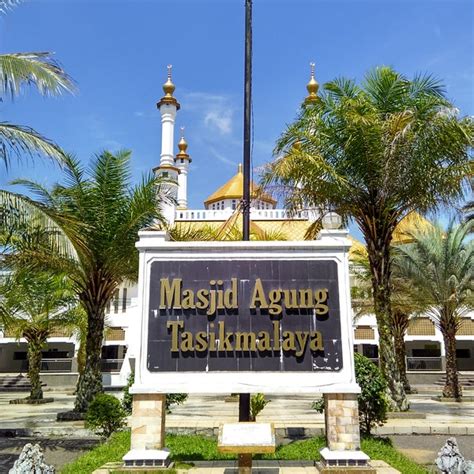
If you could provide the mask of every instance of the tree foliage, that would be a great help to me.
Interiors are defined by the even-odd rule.
[[[105,151],[93,158],[90,168],[83,167],[75,158],[68,156],[64,168],[65,182],[58,183],[50,190],[31,180],[17,180],[13,183],[26,186],[33,198],[4,191],[0,194],[0,203],[19,197],[22,212],[45,215],[47,220],[54,223],[53,229],[41,229],[47,238],[32,246],[26,246],[21,252],[5,257],[27,268],[40,269],[67,274],[87,316],[86,358],[84,372],[79,378],[76,403],[76,411],[84,412],[93,396],[102,390],[100,363],[105,307],[123,280],[136,281],[138,269],[138,253],[135,248],[138,231],[155,223],[163,221],[161,206],[168,198],[163,188],[168,180],[150,175],[145,175],[139,185],[131,186],[130,152],[124,151],[115,154]],[[26,218],[20,211],[20,222]],[[6,219],[15,219],[9,213]]]
[[[451,221],[446,230],[439,225],[420,231],[413,231],[412,236],[412,243],[399,248],[400,255],[396,262],[396,271],[405,277],[411,286],[416,290],[418,299],[424,302],[428,308],[427,313],[438,327],[443,335],[446,351],[446,384],[443,391],[444,396],[452,398],[460,398],[461,392],[458,379],[456,357],[456,334],[461,324],[463,314],[474,308],[474,241],[468,239],[468,234],[472,231],[473,225],[472,220],[458,225]]]
[[[287,208],[295,212],[304,208],[319,209],[322,214],[328,210],[334,210],[345,219],[353,218],[366,240],[371,274],[375,310],[380,337],[380,354],[382,371],[386,375],[393,408],[406,409],[408,404],[394,359],[394,343],[389,324],[391,318],[390,285],[391,266],[390,247],[394,229],[403,217],[415,210],[424,213],[458,201],[463,195],[463,184],[469,171],[469,157],[474,139],[474,121],[469,117],[460,117],[453,104],[449,102],[439,81],[428,75],[419,75],[410,80],[389,67],[379,67],[369,72],[361,87],[351,80],[339,78],[324,85],[324,92],[318,100],[305,104],[297,118],[280,137],[275,150],[276,159],[264,169],[262,180],[264,186],[280,193]]]

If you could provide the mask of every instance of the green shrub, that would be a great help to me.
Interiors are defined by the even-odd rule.
[[[129,375],[127,381],[127,385],[124,387],[123,392],[122,407],[125,412],[128,416],[132,414],[132,408],[133,396],[130,392],[130,387],[133,385],[134,381],[134,372],[132,371]]]
[[[250,417],[251,421],[255,421],[257,416],[265,407],[270,401],[271,400],[266,400],[265,397],[263,393],[258,393],[253,395],[252,394],[250,401]]]
[[[388,406],[386,395],[386,391],[387,385],[378,366],[369,359],[357,353],[355,355],[355,373],[357,382],[361,388],[361,392],[358,397],[359,421],[361,434],[370,435],[372,428],[378,425],[382,425],[386,420],[386,414]],[[312,402],[312,408],[321,414],[324,410],[324,399],[320,399]]]
[[[167,394],[166,397],[166,409],[167,413],[171,413],[170,407],[174,404],[180,404],[184,402],[187,399],[188,395],[186,394],[181,393],[178,393],[174,394]]]
[[[382,425],[386,420],[386,416],[388,405],[386,395],[387,384],[378,366],[369,359],[357,353],[355,355],[355,367],[356,379],[361,389],[358,399],[360,426],[361,432],[370,436],[372,428],[378,425]]]
[[[125,425],[126,414],[119,400],[115,397],[111,395],[103,393],[99,393],[90,404],[85,417],[85,426],[90,429],[100,436],[107,438],[113,433],[122,429]]]

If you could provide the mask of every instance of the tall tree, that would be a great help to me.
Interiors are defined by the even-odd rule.
[[[424,300],[419,298],[418,294],[406,277],[398,272],[395,263],[390,280],[390,287],[392,314],[390,326],[394,341],[395,358],[404,388],[407,393],[411,393],[411,387],[407,375],[405,338],[408,328],[410,319],[417,317],[425,311],[428,306]],[[351,289],[352,303],[356,319],[364,315],[374,314],[374,306],[372,292],[371,272],[366,247],[361,245],[351,247],[352,272],[354,276],[354,281]],[[397,250],[398,245],[402,246],[406,243],[400,243],[390,248],[396,263],[398,254]]]
[[[26,185],[32,194],[37,196],[36,200],[23,196],[30,206],[39,210],[58,226],[67,239],[64,247],[50,239],[46,244],[26,249],[19,253],[6,255],[7,260],[11,259],[27,268],[39,268],[66,273],[71,280],[79,300],[87,315],[86,360],[84,370],[78,381],[75,411],[85,412],[89,403],[102,388],[100,361],[103,336],[105,308],[123,280],[136,281],[138,270],[138,253],[135,248],[138,230],[156,223],[162,223],[164,219],[160,207],[167,198],[168,180],[150,175],[145,176],[140,184],[131,186],[130,152],[124,151],[115,154],[105,151],[94,158],[89,168],[83,168],[75,158],[67,157],[64,169],[66,177],[64,184],[56,184],[51,191],[32,181],[17,180],[16,184]],[[13,198],[5,191],[0,198]],[[51,244],[56,244],[55,250],[51,251]]]
[[[66,277],[42,273],[34,273],[24,270],[17,270],[7,276],[0,286],[0,293],[2,310],[0,320],[5,329],[17,339],[23,338],[27,341],[28,375],[31,385],[30,400],[43,399],[43,394],[40,377],[42,358],[42,350],[46,347],[47,339],[55,330],[68,328],[72,331],[79,313],[77,299],[72,290],[70,283]]]
[[[446,230],[437,225],[430,229],[412,233],[413,243],[399,247],[400,256],[396,261],[397,272],[404,276],[416,290],[419,299],[429,304],[429,314],[442,333],[446,352],[446,382],[443,391],[443,396],[458,399],[462,396],[459,383],[456,356],[456,335],[461,323],[463,313],[474,308],[474,241],[466,239],[473,226],[472,220],[456,226],[451,222]]]
[[[418,76],[411,80],[388,67],[379,67],[368,73],[363,84],[359,87],[354,81],[340,78],[326,84],[322,95],[305,102],[298,117],[281,136],[275,149],[276,159],[265,168],[262,183],[282,193],[286,207],[295,210],[307,207],[320,209],[322,213],[333,209],[345,218],[352,218],[358,226],[366,241],[371,274],[375,313],[380,337],[380,360],[382,372],[387,379],[393,409],[408,409],[408,403],[395,359],[394,340],[390,325],[392,318],[390,291],[391,260],[390,247],[394,230],[402,218],[414,210],[423,213],[457,201],[462,196],[462,183],[469,169],[469,155],[474,139],[474,127],[472,118],[458,116],[455,107],[445,98],[443,86],[429,75]]]

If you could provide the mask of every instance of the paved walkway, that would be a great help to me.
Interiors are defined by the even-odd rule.
[[[376,435],[411,434],[474,435],[474,402],[449,403],[432,400],[429,394],[410,395],[411,411],[401,418],[390,418],[384,426],[376,429]],[[8,405],[9,399],[22,397],[26,394],[0,393],[0,434],[12,430],[16,435],[31,436],[90,436],[89,432],[83,428],[83,422],[72,422],[60,423],[56,422],[56,413],[69,410],[73,407],[74,396],[59,392],[53,392],[54,403],[39,405]],[[220,424],[238,420],[238,401],[224,401],[222,397],[214,396],[199,396],[191,395],[183,405],[173,407],[171,414],[167,416],[166,423],[167,429],[172,432],[209,434],[216,433]],[[280,438],[293,438],[322,434],[324,426],[323,415],[316,413],[310,406],[315,397],[301,395],[292,397],[277,395],[269,395],[270,402],[258,417],[258,421],[273,422]]]

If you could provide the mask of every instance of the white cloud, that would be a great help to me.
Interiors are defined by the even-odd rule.
[[[216,150],[213,146],[209,146],[209,152],[216,158],[227,165],[234,167],[238,166],[237,165],[235,162],[227,158]]]
[[[234,105],[230,96],[205,93],[203,92],[189,92],[184,95],[183,104],[186,104],[186,108],[198,115],[201,122],[206,128],[214,132],[217,132],[222,135],[231,135],[233,131],[233,119],[236,108]]]

